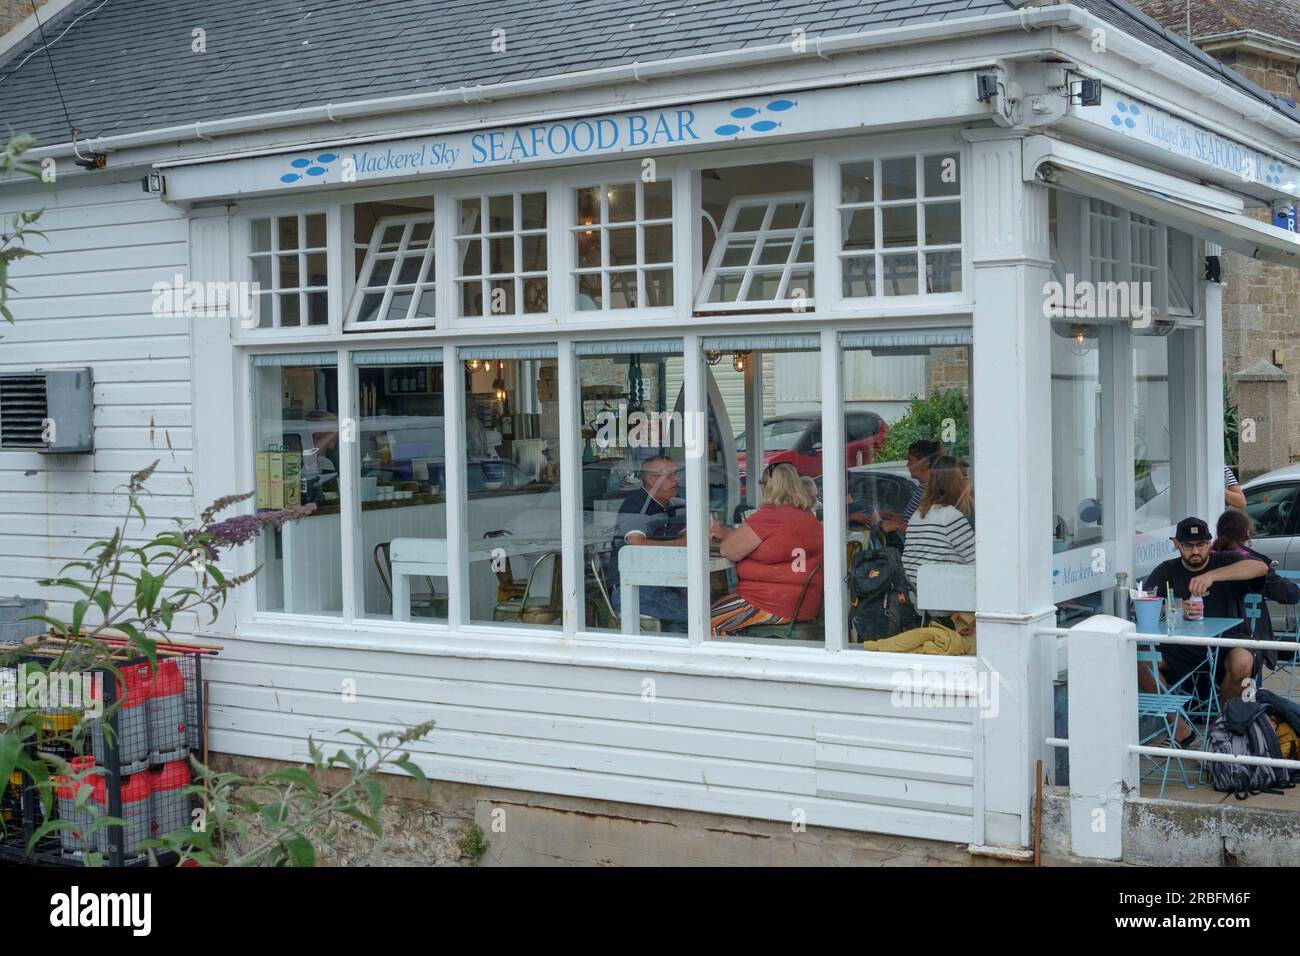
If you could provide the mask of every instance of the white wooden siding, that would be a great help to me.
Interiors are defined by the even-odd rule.
[[[109,535],[127,507],[121,488],[130,474],[159,459],[146,507],[152,532],[195,514],[189,476],[192,460],[189,327],[186,319],[154,317],[152,285],[187,274],[187,221],[178,211],[141,191],[137,178],[118,183],[96,177],[84,185],[59,184],[55,190],[29,186],[4,189],[0,214],[6,222],[18,211],[46,207],[38,225],[48,239],[34,238],[30,246],[43,255],[22,260],[12,269],[14,326],[0,325],[0,373],[63,367],[91,367],[94,381],[94,454],[48,456],[32,451],[0,451],[0,593],[58,597],[35,586],[35,579],[54,575],[65,561],[82,556],[88,542]],[[137,520],[128,535],[137,541],[143,536]],[[190,628],[189,620],[177,622],[182,633]]]
[[[975,716],[969,709],[926,708],[907,711],[893,707],[890,690],[786,681],[697,675],[559,662],[350,650],[248,640],[226,640],[226,651],[206,667],[211,689],[211,746],[215,750],[288,760],[304,759],[306,738],[335,739],[345,726],[371,733],[434,719],[434,733],[413,749],[413,757],[430,776],[461,782],[683,808],[793,822],[801,810],[809,824],[956,841],[973,839]],[[343,700],[347,680],[355,681],[356,701]],[[643,700],[645,679],[654,680],[654,701]]]

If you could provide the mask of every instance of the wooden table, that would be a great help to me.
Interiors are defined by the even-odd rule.
[[[621,632],[625,634],[638,634],[640,623],[639,589],[643,586],[686,588],[688,584],[688,567],[685,547],[634,545],[624,545],[618,552],[619,567]],[[731,569],[735,565],[725,557],[710,555],[708,572]]]

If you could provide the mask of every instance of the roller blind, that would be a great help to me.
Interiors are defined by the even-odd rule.
[[[337,366],[337,352],[322,352],[320,353],[309,353],[261,355],[252,356],[254,367],[290,367],[313,366]]]
[[[702,343],[704,349],[724,352],[761,350],[818,349],[822,340],[818,334],[770,334],[766,335],[723,336],[703,338]]]
[[[627,340],[617,341],[580,342],[575,344],[575,352],[580,356],[642,354],[680,354],[682,350],[682,340]]]
[[[556,345],[502,345],[500,346],[476,346],[459,350],[458,357],[462,359],[482,359],[501,360],[524,359],[545,359],[558,357]]]
[[[869,348],[944,347],[967,346],[972,344],[972,335],[970,329],[953,329],[922,332],[850,332],[841,334],[840,343],[843,348]]]
[[[354,353],[353,358],[354,363],[359,366],[396,365],[424,365],[441,363],[443,357],[441,348],[434,349],[366,351]]]

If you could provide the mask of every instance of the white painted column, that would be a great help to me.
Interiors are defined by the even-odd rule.
[[[1132,623],[1107,616],[1095,616],[1071,629],[1068,641],[1071,676],[1069,703],[1070,801],[1071,842],[1073,854],[1084,857],[1117,860],[1121,858],[1124,794],[1139,787],[1138,757],[1129,748],[1138,739],[1136,642],[1125,637],[1136,629]]]
[[[820,359],[821,388],[823,485],[823,563],[825,646],[828,651],[841,651],[846,645],[847,621],[846,502],[846,455],[845,414],[843,410],[843,371],[837,331],[827,329],[821,332]]]
[[[971,143],[965,178],[975,304],[972,357],[973,463],[976,492],[977,642],[981,663],[999,683],[1001,708],[977,721],[983,764],[983,836],[985,844],[1004,847],[1029,846],[1035,760],[1046,757],[1045,699],[1055,668],[1054,642],[1036,635],[1037,629],[1055,624],[1051,579],[1052,558],[1050,324],[1043,312],[1044,288],[1051,277],[1046,187],[1022,179],[1021,140],[1001,130],[969,132]]]
[[[559,343],[557,377],[559,386],[561,505],[562,603],[562,630],[567,637],[586,627],[583,597],[579,584],[585,580],[584,565],[586,554],[583,546],[584,534],[582,462],[579,452],[580,387],[577,358],[571,341],[563,340]]]
[[[1133,362],[1130,333],[1126,326],[1115,324],[1101,326],[1099,379],[1101,387],[1102,419],[1100,423],[1102,440],[1103,480],[1102,504],[1105,537],[1115,542],[1114,570],[1128,572],[1130,587],[1136,583],[1134,571],[1134,475]]]
[[[1224,463],[1223,453],[1224,413],[1222,388],[1223,356],[1222,303],[1223,285],[1203,280],[1204,272],[1198,272],[1196,278],[1202,288],[1204,326],[1197,337],[1207,373],[1203,382],[1205,394],[1205,415],[1202,433],[1206,451],[1204,459],[1208,486],[1205,503],[1207,521],[1214,521],[1224,508],[1222,472]],[[1206,243],[1205,255],[1222,255],[1221,246]]]
[[[695,420],[700,425],[693,431],[688,425],[684,431],[688,437],[694,434],[694,449],[689,442],[686,451],[686,477],[685,500],[687,537],[686,560],[688,575],[688,619],[689,641],[693,646],[709,639],[710,610],[708,576],[709,537],[708,520],[708,420],[706,402],[705,370],[702,359],[701,338],[698,334],[683,335],[684,397],[683,421]]]
[[[464,449],[465,417],[465,371],[459,348],[449,345],[444,348],[444,467],[449,600],[448,624],[453,633],[470,620],[469,558],[467,537],[468,515],[466,491],[467,486]]]

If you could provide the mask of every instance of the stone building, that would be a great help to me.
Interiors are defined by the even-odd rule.
[[[1285,415],[1287,422],[1260,421],[1256,439],[1261,455],[1256,457],[1249,448],[1242,451],[1242,470],[1247,476],[1300,459],[1300,378],[1287,374],[1300,360],[1300,278],[1293,270],[1250,259],[1228,250],[1224,257],[1223,330],[1224,369],[1236,394],[1243,385],[1235,377],[1250,368],[1248,390],[1235,396],[1244,404],[1242,415],[1260,419]],[[1174,33],[1189,37],[1197,46],[1243,76],[1294,105],[1300,91],[1300,1],[1291,0],[1134,0],[1134,5]],[[1250,389],[1271,390],[1260,361],[1279,367],[1287,398],[1283,409],[1260,411],[1269,402],[1265,394],[1257,400],[1247,393]],[[1280,436],[1269,443],[1265,437],[1280,430]]]

